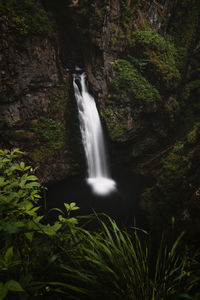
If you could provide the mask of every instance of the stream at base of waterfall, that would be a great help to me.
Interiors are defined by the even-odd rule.
[[[116,191],[116,182],[111,178],[108,164],[106,156],[106,151],[102,127],[95,101],[91,94],[89,94],[86,84],[86,73],[80,74],[73,74],[73,83],[75,95],[75,98],[77,102],[81,134],[87,165],[88,174],[87,181],[92,188],[93,192],[99,195],[106,195],[112,192]]]

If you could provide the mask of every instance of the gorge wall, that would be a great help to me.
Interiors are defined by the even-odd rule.
[[[112,166],[115,171],[123,167],[128,168],[134,172],[154,177],[156,184],[144,192],[141,198],[141,206],[151,219],[160,218],[170,222],[171,215],[176,214],[180,223],[194,221],[198,223],[197,218],[200,207],[199,157],[200,150],[199,131],[200,127],[199,122],[200,109],[199,98],[200,87],[199,74],[199,16],[200,6],[197,0],[188,1],[167,0],[151,1],[143,0],[87,1],[42,0],[35,2],[28,0],[7,0],[0,4],[1,37],[0,106],[1,121],[0,123],[1,147],[18,147],[25,151],[27,160],[39,165],[38,174],[42,182],[56,181],[81,170],[83,164],[77,120],[70,75],[76,64],[82,67],[87,71],[90,88],[96,99],[106,132]]]

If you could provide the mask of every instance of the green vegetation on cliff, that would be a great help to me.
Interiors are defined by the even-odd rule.
[[[9,26],[18,34],[21,36],[26,36],[30,34],[33,35],[39,35],[46,36],[54,34],[54,24],[52,19],[50,15],[43,9],[41,5],[32,0],[2,0],[0,4],[0,16],[6,16],[8,21]]]
[[[126,93],[136,99],[139,100],[150,102],[158,101],[162,99],[161,98],[157,89],[149,83],[135,67],[128,61],[123,59],[116,60],[113,66],[114,72],[114,76],[112,84],[116,92],[120,93],[120,95],[122,95],[126,96]]]
[[[65,132],[65,127],[63,123],[58,122],[58,120],[53,120],[55,119],[48,118],[41,116],[38,121],[38,122],[35,126],[31,128],[31,131],[35,133],[36,143],[36,144],[33,151],[30,151],[30,156],[33,160],[35,162],[41,162],[45,160],[46,159],[50,159],[52,155],[55,155],[56,151],[57,151],[63,148],[65,139],[66,137],[64,136]]]
[[[185,221],[191,226],[190,222],[193,222],[193,229],[190,234],[195,236],[199,232],[200,228],[198,220],[198,215],[200,211],[199,202],[199,180],[200,172],[199,168],[200,162],[200,150],[199,146],[200,136],[200,124],[196,123],[192,129],[188,133],[185,138],[176,142],[166,157],[162,159],[160,168],[157,171],[156,177],[158,178],[156,183],[153,187],[146,189],[142,196],[142,200],[150,222],[156,226],[156,224],[162,224],[165,226],[170,223],[171,216],[175,216],[178,224]]]
[[[62,136],[64,129],[64,125],[59,123],[58,121],[48,118],[44,117],[40,117],[39,119],[39,123],[32,128],[33,132],[35,132],[37,137],[38,141],[39,144],[44,147],[44,151],[50,151],[59,149],[63,144],[62,137]]]
[[[142,26],[133,32],[130,41],[131,54],[133,52],[135,56],[140,59],[145,59],[147,62],[146,70],[147,76],[151,82],[155,84],[161,91],[164,87],[168,91],[177,88],[178,83],[180,80],[180,74],[178,69],[176,60],[177,56],[176,50],[173,44],[167,38],[162,36],[154,30],[147,26],[148,25],[143,24]]]

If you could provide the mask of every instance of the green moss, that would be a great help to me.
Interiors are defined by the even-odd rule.
[[[148,64],[148,69],[152,75],[148,78],[154,82],[160,89],[161,85],[167,89],[172,89],[176,88],[178,83],[180,79],[180,75],[179,71],[177,67],[176,59],[177,55],[176,50],[172,42],[167,39],[163,37],[154,30],[143,24],[140,28],[133,32],[131,39],[129,41],[131,52],[135,53],[138,59],[145,59]]]
[[[174,123],[175,122],[175,118],[176,114],[180,111],[180,107],[179,103],[175,98],[171,97],[168,102],[165,103],[165,110],[167,113],[169,119],[171,123]]]
[[[101,112],[101,115],[103,119],[104,119],[108,129],[109,134],[111,138],[111,139],[115,140],[119,139],[126,133],[128,129],[127,118],[127,114],[126,110],[122,110],[118,109],[118,110],[114,112],[112,107],[107,106],[105,112]]]
[[[192,92],[197,91],[195,92],[199,95],[197,96],[200,96],[200,80],[198,79],[191,81],[185,85],[184,92],[183,90],[182,96],[184,100],[187,100],[190,96]]]
[[[180,220],[182,212],[183,212],[185,203],[188,202],[194,192],[199,185],[199,175],[200,153],[199,143],[200,139],[200,123],[197,123],[182,140],[177,141],[166,157],[162,159],[160,167],[157,171],[156,178],[157,176],[157,181],[155,185],[149,189],[146,190],[142,195],[142,204],[148,215],[152,223],[157,224],[162,221],[163,224],[170,223],[171,217],[174,216]]]
[[[138,100],[146,101],[149,102],[153,102],[158,100],[162,100],[157,89],[149,83],[135,67],[129,62],[125,60],[121,59],[116,61],[115,62],[113,67],[114,69],[114,78],[112,83],[114,88],[116,92],[121,94],[122,95],[125,93],[129,94],[129,95]]]
[[[51,17],[43,8],[39,6],[32,0],[3,0],[0,5],[0,15],[7,15],[10,27],[20,36],[25,36],[29,34],[36,35],[43,35],[45,36],[50,34],[51,36],[54,32],[54,23]]]
[[[192,130],[188,133],[187,138],[187,142],[190,144],[195,144],[198,140],[198,139],[200,136],[200,123],[196,123],[198,124],[195,124]]]
[[[64,131],[64,125],[59,123],[57,120],[50,119],[45,117],[40,117],[39,122],[39,123],[32,128],[32,130],[36,135],[39,147],[41,152],[51,152],[59,149],[63,147],[64,143],[64,139],[63,135]]]
[[[120,13],[119,18],[120,18],[119,22],[112,27],[110,31],[110,37],[111,47],[114,46],[113,49],[120,48],[124,48],[126,47],[128,43],[127,42],[130,37],[132,31],[134,31],[135,24],[135,20],[137,20],[139,16],[140,17],[138,13],[140,11],[140,7],[144,9],[144,6],[147,4],[145,0],[136,0],[132,1],[126,0],[121,0],[119,1],[120,7]]]
[[[119,137],[123,136],[123,134],[127,132],[128,128],[127,124],[123,124],[121,125],[115,126],[112,131],[111,136],[112,139],[121,138]]]
[[[68,94],[68,88],[65,84],[64,86],[59,86],[55,93],[54,91],[53,98],[53,99],[49,104],[48,109],[49,113],[55,113],[59,111],[64,112],[66,109]]]
[[[179,153],[179,154],[183,153],[184,148],[184,144],[181,140],[180,142],[176,143],[173,148],[173,152],[175,153]]]
[[[169,31],[171,36],[172,36],[178,50],[179,58],[179,66],[182,71],[187,63],[187,56],[190,55],[191,50],[194,40],[196,34],[198,35],[199,22],[198,20],[199,18],[200,4],[199,0],[183,0],[178,2],[176,8],[176,13],[173,17],[170,26]]]

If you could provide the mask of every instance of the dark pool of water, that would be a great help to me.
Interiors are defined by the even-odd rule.
[[[82,215],[86,215],[94,212],[107,214],[113,218],[119,223],[126,226],[133,224],[134,218],[136,218],[137,224],[141,222],[141,216],[138,203],[141,192],[152,183],[150,179],[142,176],[134,175],[124,172],[122,172],[113,177],[117,184],[117,190],[105,196],[97,195],[93,193],[91,187],[87,183],[85,179],[78,177],[74,177],[67,179],[48,187],[47,195],[47,211],[52,208],[59,208],[65,211],[63,203],[75,202],[81,208],[74,214]],[[50,221],[55,220],[57,212],[52,212],[48,215]]]

